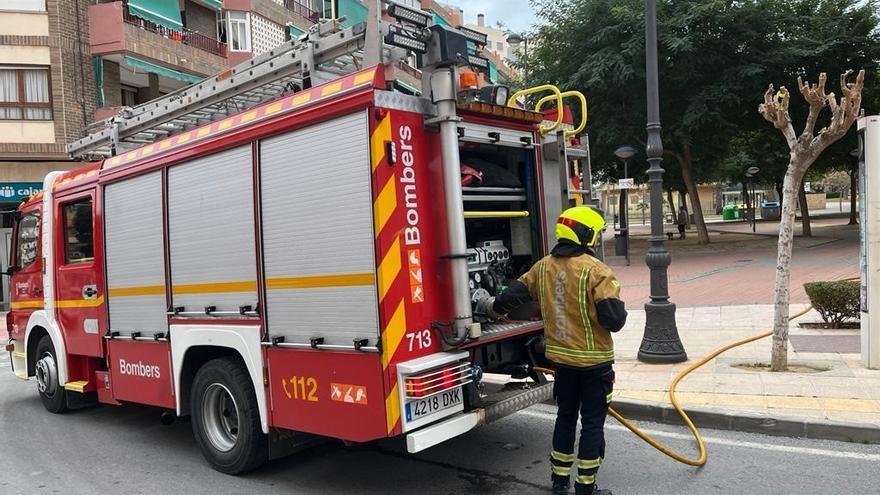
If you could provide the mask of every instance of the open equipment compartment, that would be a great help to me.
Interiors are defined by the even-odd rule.
[[[537,160],[535,148],[518,141],[511,145],[495,144],[463,140],[460,147],[462,174],[462,189],[465,214],[465,226],[468,251],[469,288],[474,308],[480,300],[496,296],[505,290],[508,284],[526,272],[544,254],[541,233],[540,196],[535,186]],[[493,328],[491,324],[484,325],[486,333],[491,333]],[[523,314],[520,318],[527,319],[533,314]],[[480,320],[483,315],[475,314],[475,319]]]

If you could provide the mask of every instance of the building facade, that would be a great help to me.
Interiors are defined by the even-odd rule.
[[[121,107],[140,104],[195,82],[268,51],[306,30],[318,20],[319,14],[312,10],[313,0],[100,0],[89,8],[89,30],[91,34],[91,52],[96,78],[98,111],[95,117],[100,120],[118,112]]]
[[[21,200],[40,188],[43,177],[51,170],[69,169],[75,166],[65,154],[65,143],[79,137],[83,128],[93,120],[95,111],[95,90],[94,75],[90,68],[88,18],[89,0],[3,0],[0,4],[0,211],[14,208]],[[2,227],[9,227],[9,216],[2,216]]]

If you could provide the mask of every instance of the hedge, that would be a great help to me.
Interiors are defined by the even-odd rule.
[[[860,311],[860,281],[848,280],[847,281],[813,282],[804,284],[805,290],[813,306],[819,313],[825,322],[837,326],[849,319],[858,319]]]

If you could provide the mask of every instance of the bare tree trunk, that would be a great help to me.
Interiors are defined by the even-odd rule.
[[[667,199],[669,203],[669,207],[672,214],[674,216],[676,212],[676,209],[674,203],[673,191],[670,189],[668,190],[667,191]]]
[[[687,191],[678,191],[679,195],[679,208],[684,207],[686,214],[687,219],[686,228],[689,228],[690,222],[690,214],[687,203]],[[677,219],[677,211],[674,213]]]
[[[694,219],[698,235],[698,244],[706,244],[710,243],[708,232],[705,223],[697,187],[693,174],[692,159],[689,146],[684,144],[683,152],[680,156],[680,162],[682,169],[682,177],[691,200],[691,204],[693,211]]]
[[[789,169],[784,178],[781,214],[779,229],[777,262],[775,286],[775,299],[774,324],[771,357],[771,371],[784,371],[787,366],[787,355],[789,326],[790,274],[795,215],[794,207],[797,194],[797,186],[800,182]]]
[[[802,235],[805,237],[812,237],[811,224],[804,182],[802,179],[798,192],[798,198],[802,220]]]
[[[771,358],[771,371],[784,371],[787,365],[787,345],[789,325],[790,279],[791,258],[793,249],[794,203],[796,194],[802,197],[805,236],[809,234],[809,216],[803,184],[804,175],[822,151],[845,135],[861,114],[861,94],[864,87],[864,70],[860,70],[854,84],[847,83],[847,77],[852,71],[845,72],[840,78],[840,87],[843,96],[838,100],[834,93],[828,94],[824,91],[828,75],[821,73],[817,84],[804,83],[802,78],[798,77],[798,88],[810,107],[804,130],[800,135],[795,132],[789,113],[790,92],[783,86],[777,91],[771,83],[764,95],[764,103],[760,104],[758,110],[763,117],[782,133],[790,150],[788,166],[783,185],[782,207],[779,233],[774,312],[774,325]],[[822,109],[828,107],[832,114],[831,123],[816,135],[815,128]]]
[[[848,225],[856,225],[858,222],[857,202],[858,184],[858,172],[856,168],[850,169],[850,212]]]

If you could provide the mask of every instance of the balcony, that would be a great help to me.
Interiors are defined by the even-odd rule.
[[[194,75],[205,76],[217,73],[228,67],[226,44],[200,33],[188,29],[175,30],[130,14],[122,1],[92,5],[89,8],[89,21],[91,52],[93,56],[118,55],[134,55],[170,68],[181,70]]]
[[[312,10],[306,5],[299,3],[303,0],[283,0],[284,5],[288,10],[308,20],[313,24],[317,23],[320,17],[319,13]]]
[[[139,28],[159,35],[165,38],[175,41],[212,53],[221,57],[226,57],[227,44],[194,31],[184,28],[180,31],[171,29],[133,15],[126,10],[123,10],[123,21],[127,24],[139,27]]]

